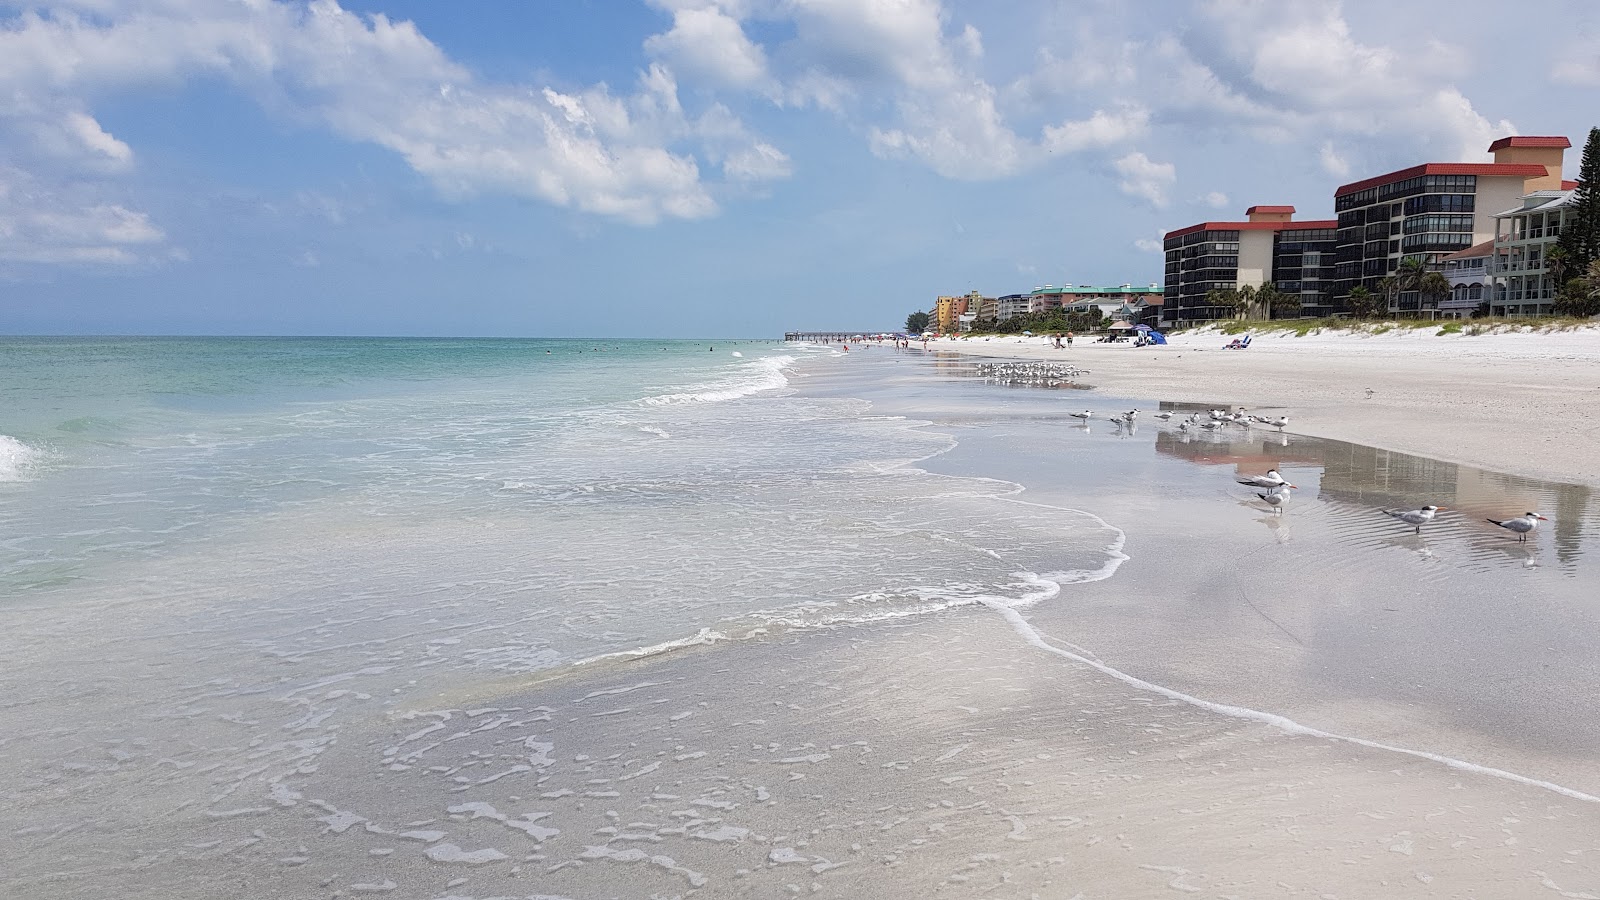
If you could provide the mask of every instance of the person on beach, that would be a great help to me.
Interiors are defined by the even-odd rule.
[[[1066,335],[1066,345],[1070,350],[1073,340],[1074,334],[1069,331]]]

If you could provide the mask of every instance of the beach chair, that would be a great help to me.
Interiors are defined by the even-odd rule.
[[[1230,343],[1224,346],[1224,349],[1247,349],[1251,340],[1251,335],[1246,334],[1243,338],[1236,338]]]

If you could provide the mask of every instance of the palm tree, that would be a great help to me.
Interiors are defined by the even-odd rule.
[[[1234,305],[1235,315],[1241,318],[1249,318],[1252,309],[1256,303],[1258,288],[1253,285],[1244,285],[1235,291]]]
[[[1280,318],[1298,317],[1302,309],[1302,301],[1299,294],[1274,291],[1274,296],[1270,308],[1272,316]]]
[[[1378,310],[1378,302],[1370,290],[1363,286],[1356,286],[1349,295],[1349,308],[1351,315],[1360,318],[1369,318],[1375,315]]]
[[[1413,291],[1420,291],[1422,281],[1427,272],[1426,266],[1420,257],[1406,257],[1400,262],[1396,275],[1396,280],[1398,293],[1405,293]]]
[[[1570,259],[1567,250],[1558,244],[1550,248],[1545,255],[1545,267],[1550,274],[1554,283],[1558,285],[1564,284],[1564,279]]]
[[[1272,319],[1274,310],[1280,307],[1282,295],[1273,282],[1265,282],[1256,289],[1254,299],[1255,305],[1260,318]]]
[[[1421,277],[1418,283],[1418,290],[1426,305],[1430,303],[1432,309],[1437,310],[1441,301],[1450,295],[1453,286],[1445,276],[1437,272],[1429,272]]]
[[[1205,295],[1204,302],[1209,307],[1215,308],[1220,307],[1237,310],[1238,291],[1231,289],[1213,289]]]
[[[1385,308],[1391,308],[1396,307],[1400,290],[1399,279],[1391,275],[1380,279],[1377,284],[1377,295],[1383,299]]]

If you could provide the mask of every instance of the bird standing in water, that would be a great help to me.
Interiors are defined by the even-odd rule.
[[[1418,509],[1401,511],[1389,510],[1382,510],[1385,514],[1415,527],[1415,533],[1420,534],[1420,529],[1423,524],[1427,524],[1433,521],[1437,512],[1448,508],[1432,505],[1428,505]]]
[[[1520,517],[1504,520],[1485,519],[1491,523],[1517,534],[1519,543],[1527,541],[1529,535],[1537,529],[1539,521],[1549,521],[1546,517],[1530,511]]]

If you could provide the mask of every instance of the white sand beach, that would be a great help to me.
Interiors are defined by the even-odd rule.
[[[1528,331],[1440,335],[1437,327],[1379,331],[1379,325],[1365,333],[1325,332],[1297,336],[1286,332],[1256,333],[1247,351],[1223,350],[1232,337],[1211,329],[1175,334],[1166,346],[1136,348],[1127,343],[1105,344],[1078,339],[1070,350],[1054,350],[1046,337],[941,340],[929,349],[996,356],[1067,361],[1091,371],[1082,381],[1113,394],[1240,406],[1291,418],[1290,432],[1355,442],[1498,470],[1589,484],[1600,483],[1600,458],[1592,452],[1600,432],[1600,326],[1546,332]]]

